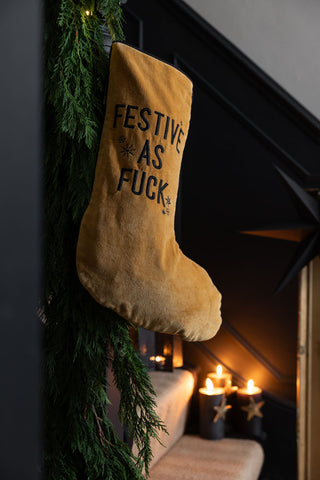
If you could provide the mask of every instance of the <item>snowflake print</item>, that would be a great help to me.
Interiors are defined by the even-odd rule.
[[[124,143],[126,144],[121,145],[121,154],[123,157],[130,158],[130,156],[134,156],[135,149],[132,144],[130,144],[127,142]]]

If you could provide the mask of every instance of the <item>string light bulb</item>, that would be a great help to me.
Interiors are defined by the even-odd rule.
[[[86,10],[85,12],[87,16],[90,16],[90,10]]]

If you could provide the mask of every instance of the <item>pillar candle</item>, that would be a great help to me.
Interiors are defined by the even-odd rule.
[[[246,388],[240,388],[237,392],[237,424],[240,431],[250,437],[262,437],[262,419],[263,415],[261,409],[264,403],[262,400],[262,389],[254,385],[253,380],[249,380]]]
[[[207,379],[207,388],[199,388],[199,409],[200,431],[200,436],[209,439],[220,439],[224,437],[224,420],[219,413],[214,407],[219,407],[223,405],[224,397],[224,388],[214,388],[210,379]]]

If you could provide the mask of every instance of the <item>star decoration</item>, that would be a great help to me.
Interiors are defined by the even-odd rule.
[[[262,412],[260,410],[264,403],[264,401],[261,401],[257,403],[254,401],[252,397],[250,397],[250,403],[246,406],[241,406],[241,408],[242,410],[247,412],[247,421],[249,421],[255,416],[262,418],[263,416]]]
[[[216,423],[220,418],[225,421],[225,417],[228,410],[232,408],[231,405],[226,405],[226,398],[223,398],[220,405],[219,406],[215,406],[213,407],[216,412],[213,422]]]
[[[297,224],[289,225],[275,229],[275,226],[244,231],[242,233],[257,235],[261,236],[295,241],[299,243],[294,256],[283,276],[279,282],[275,292],[276,294],[285,287],[299,272],[308,263],[320,252],[320,199],[319,190],[316,197],[306,191],[288,175],[279,168],[275,166],[285,185],[290,191],[300,208],[302,215],[301,221]]]

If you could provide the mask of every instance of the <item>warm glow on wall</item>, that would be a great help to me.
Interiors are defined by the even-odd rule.
[[[163,355],[166,356],[168,355],[172,355],[172,345],[170,344],[165,344],[163,347]]]

